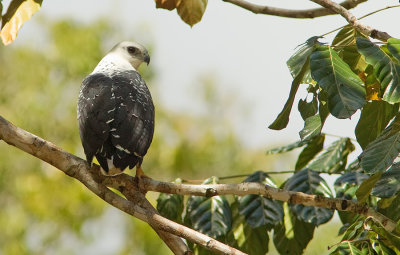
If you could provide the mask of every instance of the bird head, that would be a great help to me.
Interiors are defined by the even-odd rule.
[[[111,49],[110,53],[116,54],[120,57],[121,57],[127,61],[131,64],[133,68],[137,69],[143,62],[147,63],[147,66],[150,62],[150,57],[146,48],[140,44],[135,42],[127,41],[123,41],[118,44]]]

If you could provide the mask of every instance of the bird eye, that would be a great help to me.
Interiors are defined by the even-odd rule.
[[[137,49],[137,48],[131,46],[127,48],[129,53],[132,54],[136,53]]]

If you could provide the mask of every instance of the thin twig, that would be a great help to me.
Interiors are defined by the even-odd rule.
[[[368,207],[366,204],[359,204],[354,201],[334,198],[330,198],[317,195],[312,195],[298,192],[283,190],[259,183],[254,183],[248,182],[237,184],[223,184],[201,185],[194,185],[170,183],[157,181],[149,178],[144,180],[141,184],[144,190],[175,194],[201,196],[205,196],[209,197],[219,195],[235,195],[242,196],[252,194],[262,195],[272,199],[295,204],[301,204],[307,206],[313,206],[320,207],[342,211],[349,211],[369,217],[372,217],[379,222],[390,232],[394,230],[396,226],[396,223],[373,209]]]
[[[358,20],[360,20],[372,15],[388,9],[400,7],[400,5],[391,5],[393,6],[388,6],[374,11],[366,14],[358,18]],[[324,37],[329,34],[333,33],[342,29],[348,25],[345,25],[340,27],[325,33],[319,36],[320,37]]]
[[[387,6],[385,7],[374,11],[366,14],[358,18],[358,20],[360,20],[372,15],[377,13],[388,9],[400,7],[400,5],[393,5],[391,6]]]
[[[240,174],[228,176],[216,177],[220,180],[223,180],[239,178],[247,177],[253,173],[248,173],[246,174]],[[269,175],[282,174],[288,174],[297,172],[294,170],[288,170],[286,171],[262,171],[265,173]],[[184,183],[201,183],[206,180],[204,179],[198,179],[192,180],[182,179],[181,181]]]
[[[326,8],[319,8],[300,10],[287,9],[267,6],[259,5],[255,4],[242,0],[223,0],[224,2],[228,2],[235,5],[250,11],[256,14],[263,14],[283,17],[304,19],[313,18],[336,14],[336,12]],[[368,1],[369,0],[346,0],[339,4],[344,7],[343,8],[347,9],[351,9],[355,7],[361,3]]]
[[[362,33],[373,38],[383,41],[387,41],[387,40],[392,37],[387,33],[382,31],[380,31],[369,26],[363,24],[359,22],[359,21],[352,13],[342,6],[337,3],[330,0],[309,0],[311,1],[318,4],[339,14],[346,19],[348,23]]]
[[[325,134],[323,135],[339,138],[348,138],[353,141],[356,142],[357,142],[357,140],[353,138],[349,137],[344,137],[339,135],[327,133],[325,132],[324,132],[320,134]]]

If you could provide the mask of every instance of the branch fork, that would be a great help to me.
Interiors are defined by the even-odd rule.
[[[242,8],[250,11],[256,14],[263,14],[283,17],[292,18],[302,19],[309,18],[315,18],[330,15],[338,14],[345,18],[348,23],[362,33],[373,38],[386,42],[391,37],[388,33],[373,28],[367,25],[362,24],[349,10],[368,0],[347,0],[340,3],[335,2],[330,0],[309,0],[323,7],[322,8],[318,8],[302,10],[286,9],[267,6],[258,5],[244,0],[223,0],[224,2],[228,2],[234,5],[238,6]]]

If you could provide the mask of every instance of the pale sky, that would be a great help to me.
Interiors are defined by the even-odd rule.
[[[156,9],[154,1],[123,0],[108,1],[104,0],[50,0],[44,0],[42,10],[32,18],[42,16],[54,18],[66,17],[85,22],[90,22],[102,17],[107,17],[120,27],[127,34],[135,36],[135,40],[154,45],[154,51],[151,57],[151,64],[157,72],[157,84],[160,88],[160,99],[165,107],[181,111],[202,111],[195,102],[197,90],[192,87],[200,77],[211,73],[215,79],[220,91],[229,95],[234,93],[237,97],[237,112],[245,106],[247,114],[245,119],[239,114],[229,113],[239,137],[247,146],[267,148],[275,144],[287,143],[299,139],[298,132],[302,129],[303,123],[297,111],[296,101],[288,128],[282,131],[274,131],[267,128],[281,110],[287,98],[292,80],[285,63],[294,51],[295,47],[312,36],[319,35],[345,24],[345,20],[339,16],[333,16],[307,20],[292,19],[263,15],[257,15],[221,0],[213,0],[209,1],[203,20],[192,28],[182,22],[176,11]],[[395,37],[400,37],[400,32],[393,18],[399,16],[400,8],[395,8],[374,15],[363,20],[364,23],[388,32]],[[329,117],[323,132],[354,137],[353,131],[358,117],[358,113],[350,120],[339,120]],[[366,3],[359,5],[354,13],[359,16],[388,5],[398,4],[398,0],[371,0]],[[289,8],[308,8],[317,6],[309,1],[289,0],[285,1],[271,0],[269,1],[253,1],[260,4],[267,2],[271,5]],[[22,29],[17,40],[41,40],[29,34],[30,21]],[[116,38],[117,42],[131,38]],[[304,91],[301,86],[299,91]]]

